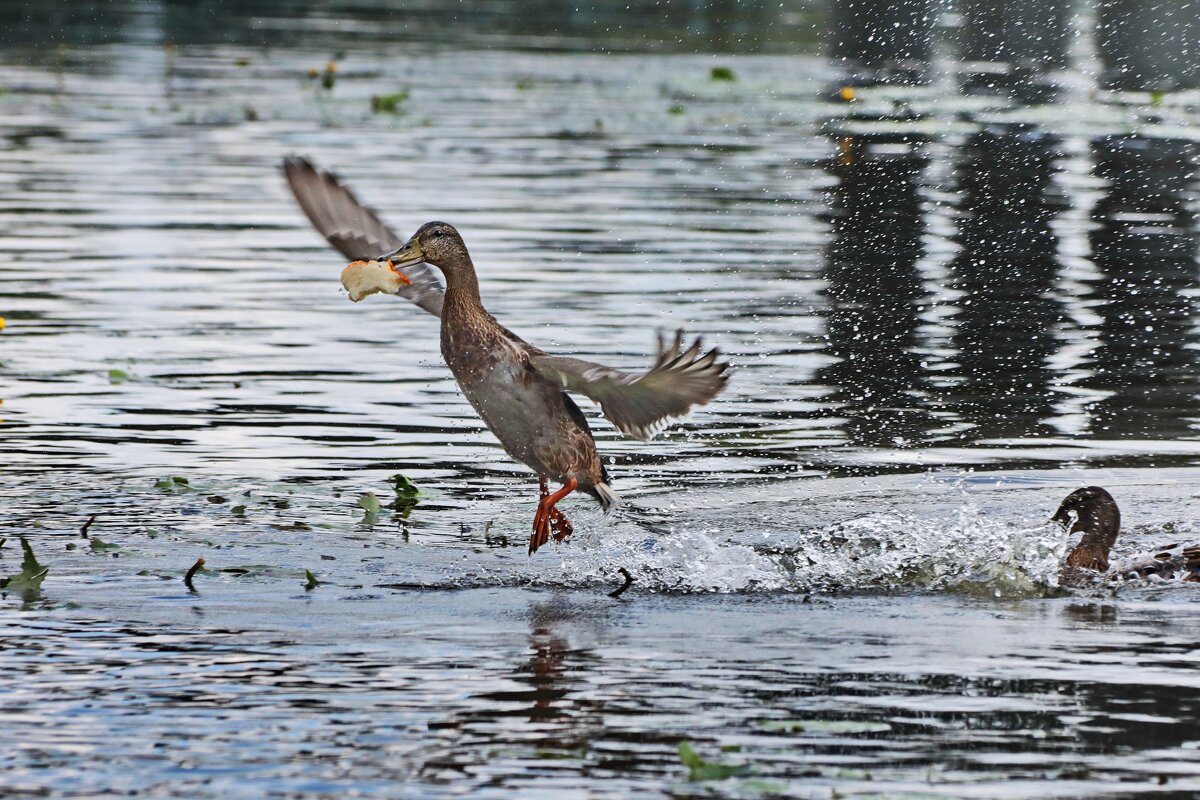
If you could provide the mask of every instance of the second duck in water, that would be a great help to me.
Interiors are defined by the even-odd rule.
[[[1087,578],[1087,572],[1106,572],[1109,568],[1109,556],[1120,530],[1121,515],[1116,502],[1108,491],[1097,485],[1074,490],[1062,502],[1051,520],[1069,527],[1069,534],[1082,532],[1082,539],[1067,555],[1064,566],[1064,578],[1069,582]],[[1200,545],[1187,545],[1176,543],[1161,548],[1152,555],[1147,555],[1128,565],[1114,570],[1112,578],[1144,578],[1154,574],[1168,579],[1183,575],[1186,582],[1200,582]]]

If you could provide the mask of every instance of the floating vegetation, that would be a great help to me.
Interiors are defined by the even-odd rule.
[[[240,504],[232,507],[230,510],[231,514],[237,517],[244,517],[246,513],[246,506]]]
[[[367,491],[360,496],[357,503],[359,507],[363,509],[368,515],[375,515],[379,513],[381,505],[377,496],[372,492]]]
[[[325,90],[331,90],[335,87],[337,68],[337,62],[332,60],[327,62],[323,70],[319,70],[316,68],[310,68],[307,72],[307,76],[310,81],[315,81],[319,80],[321,88]]]
[[[396,498],[389,507],[400,515],[403,520],[407,518],[412,509],[418,502],[421,492],[409,478],[402,474],[398,473],[391,476],[388,481],[396,495]]]
[[[0,579],[0,592],[20,594],[24,602],[29,602],[37,598],[43,581],[48,572],[48,568],[39,563],[31,547],[25,537],[19,538],[23,552],[23,558],[20,572],[15,575]]]
[[[525,79],[521,79],[516,82],[515,87],[518,91],[529,91],[533,86],[533,80],[526,78]]]
[[[107,373],[107,377],[110,384],[117,385],[129,380],[131,376],[128,372],[120,369],[109,369]]]
[[[611,598],[615,599],[620,597],[634,582],[633,578],[629,571],[624,567],[618,568],[618,573],[623,576],[624,580],[622,585],[608,595]]]
[[[160,490],[169,491],[190,491],[191,487],[188,479],[181,476],[169,476],[157,479],[155,483],[155,488]]]
[[[250,59],[246,57],[240,57],[234,60],[235,67],[243,68],[248,67],[251,63]]]
[[[410,94],[409,90],[404,90],[394,93],[382,95],[375,95],[371,97],[371,108],[374,113],[396,114],[400,110],[400,106],[409,98]]]
[[[667,113],[671,115],[683,115],[685,112],[685,107],[679,104],[673,104],[668,108]]]
[[[719,81],[732,82],[737,80],[732,68],[721,66],[711,68],[710,75],[710,79],[714,81]]]
[[[90,540],[90,547],[92,552],[97,553],[110,553],[120,550],[120,545],[112,543],[106,542],[98,537],[93,536]]]
[[[190,591],[195,592],[196,590],[193,583],[194,577],[199,570],[204,567],[206,561],[202,558],[199,558],[186,573],[184,579],[184,583]]]
[[[316,578],[310,570],[306,569],[304,571],[306,582],[304,587],[306,591],[310,591],[321,584],[322,582]]]
[[[687,741],[681,741],[677,747],[681,762],[688,768],[688,780],[696,781],[723,780],[729,778],[750,774],[753,768],[745,764],[734,765],[708,761],[700,757]]]

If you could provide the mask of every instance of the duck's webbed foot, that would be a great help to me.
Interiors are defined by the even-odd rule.
[[[563,541],[573,533],[573,526],[563,512],[556,508],[552,508],[550,512],[550,527],[555,541]]]
[[[563,513],[554,507],[557,502],[575,490],[578,485],[576,478],[569,478],[560,490],[552,494],[549,493],[546,478],[539,476],[540,490],[540,499],[533,523],[529,551],[530,556],[549,540],[552,530],[556,540],[561,540],[570,535],[573,528]]]

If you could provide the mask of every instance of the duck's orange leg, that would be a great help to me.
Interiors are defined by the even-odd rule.
[[[556,539],[561,540],[572,533],[572,526],[562,513],[554,505],[577,488],[579,482],[573,477],[568,479],[560,490],[552,494],[549,493],[546,477],[539,476],[540,496],[538,508],[534,519],[528,553],[531,555],[549,540],[552,528]]]

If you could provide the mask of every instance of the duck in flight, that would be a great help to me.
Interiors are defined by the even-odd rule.
[[[553,535],[559,541],[572,533],[572,525],[556,504],[576,489],[590,494],[607,511],[618,499],[599,455],[588,422],[568,392],[583,394],[598,403],[604,415],[623,433],[647,442],[672,421],[711,401],[727,384],[729,367],[716,348],[704,352],[700,338],[687,345],[681,330],[667,343],[660,338],[656,360],[648,372],[633,374],[573,357],[548,354],[504,327],[484,308],[473,263],[459,232],[446,222],[426,222],[407,240],[399,238],[334,176],[302,158],[289,157],[282,164],[287,183],[307,218],[332,246],[354,262],[382,263],[392,279],[385,290],[403,297],[441,319],[441,352],[465,397],[511,457],[531,468],[539,476],[540,494],[528,550],[530,556]],[[444,289],[429,265],[436,267],[446,280]],[[562,488],[550,493],[549,481],[560,483]]]

